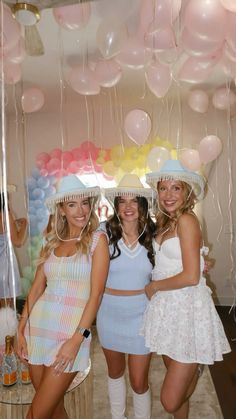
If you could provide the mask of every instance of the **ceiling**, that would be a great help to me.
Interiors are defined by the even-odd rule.
[[[91,14],[88,24],[82,30],[67,30],[58,24],[54,18],[51,6],[78,3],[78,0],[65,1],[57,0],[34,0],[29,3],[35,5],[41,10],[41,19],[36,25],[44,46],[44,54],[40,56],[34,56],[26,55],[22,63],[22,78],[15,86],[7,85],[6,89],[8,97],[8,112],[14,112],[14,91],[20,94],[26,87],[37,86],[45,93],[45,104],[41,111],[45,112],[52,111],[58,103],[59,92],[66,91],[67,101],[81,100],[83,96],[73,90],[69,84],[70,70],[77,65],[86,66],[88,63],[93,70],[97,61],[105,58],[97,40],[97,32],[99,27],[105,27],[111,21],[116,26],[118,21],[121,25],[125,24],[128,36],[132,37],[136,32],[138,27],[140,8],[147,5],[151,0],[105,0],[91,1]],[[236,63],[232,63],[233,71],[226,71],[221,58],[214,66],[206,79],[195,82],[178,81],[178,72],[188,56],[185,50],[176,46],[169,56],[163,51],[156,54],[152,51],[152,56],[156,55],[161,62],[167,62],[171,70],[172,84],[167,94],[175,94],[177,90],[184,96],[190,89],[198,88],[210,91],[226,83],[234,90],[235,88],[234,80],[236,76]],[[122,77],[117,85],[117,89],[127,93],[127,97],[137,89],[141,96],[145,85],[145,71],[148,65],[140,66],[128,66],[120,62],[122,70]],[[183,0],[179,16],[171,26],[175,34],[177,43],[179,42],[182,29],[183,13],[186,6],[191,0]],[[105,99],[109,88],[102,88],[100,93]],[[181,0],[165,0],[177,4],[181,5]],[[108,41],[112,44],[115,40],[111,35]],[[195,54],[195,59],[202,58],[202,54]],[[6,0],[7,4],[14,3],[14,0]],[[156,0],[156,4],[161,4],[164,0]],[[153,100],[158,99],[155,95],[151,94]],[[221,50],[224,44],[225,43],[221,43]],[[218,2],[221,0],[209,0]],[[200,4],[205,0],[200,0]],[[24,27],[21,32],[24,33]]]

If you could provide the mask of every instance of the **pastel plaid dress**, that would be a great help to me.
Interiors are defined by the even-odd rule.
[[[90,295],[90,277],[92,256],[100,236],[105,233],[100,231],[96,231],[93,236],[89,255],[76,254],[68,257],[57,257],[53,252],[44,265],[44,271],[47,278],[47,286],[44,292],[34,305],[29,317],[25,330],[25,336],[27,341],[29,360],[30,364],[50,366],[54,361],[59,349],[64,342],[72,336],[79,323],[82,314]],[[84,371],[89,365],[89,359],[91,336],[83,340],[71,370],[67,366],[66,372]]]

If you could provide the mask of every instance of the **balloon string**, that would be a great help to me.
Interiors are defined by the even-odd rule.
[[[231,158],[229,158],[233,155],[232,152],[232,133],[230,121],[230,107],[227,111],[227,122],[228,128],[227,137],[228,155],[228,159],[229,181],[228,191],[229,199],[228,211],[229,215],[229,225],[232,230],[233,228],[232,204],[233,198],[233,191],[232,170],[232,165]],[[234,257],[233,248],[234,235],[233,231],[234,230],[230,231],[230,257],[231,263],[230,276],[232,280],[232,288],[235,294],[236,290],[235,273],[235,261]]]
[[[120,105],[119,102],[116,85],[115,87],[114,85],[114,106],[117,110],[117,115],[118,127],[121,144],[121,147],[124,154],[125,151],[123,134],[122,126],[123,128],[123,118],[122,105],[120,100]]]
[[[4,196],[5,205],[5,209],[9,206],[7,190],[7,168],[6,161],[7,163],[6,146],[6,125],[5,102],[5,87],[4,70],[3,66],[4,62],[3,51],[3,47],[1,50],[1,131],[2,137],[1,146],[2,156],[1,179],[1,192]],[[15,292],[16,288],[15,286],[16,282],[15,273],[13,267],[13,249],[11,241],[10,232],[10,228],[9,211],[5,210],[3,215],[3,223],[6,227],[6,235],[8,243],[9,249],[9,258],[10,266],[12,276],[13,294],[14,308],[16,311],[16,296]],[[4,13],[2,0],[1,2],[1,39],[4,40],[3,27],[4,27],[3,14]]]
[[[86,114],[87,122],[87,138],[90,139],[90,131],[91,129],[90,126],[91,128],[90,123],[90,116],[87,97],[88,96],[84,95],[85,103]]]
[[[65,129],[64,118],[65,112],[64,114],[65,94],[65,87],[63,73],[63,72],[64,50],[62,36],[61,28],[59,26],[58,29],[58,50],[59,54],[58,59],[58,71],[59,75],[60,97],[60,127],[61,143],[61,147],[63,151],[67,147]],[[61,170],[63,167],[63,162],[61,159]]]
[[[219,213],[221,222],[219,230],[217,236],[217,241],[220,245],[220,238],[223,228],[223,217],[222,210],[219,198],[219,192],[218,194],[219,189],[218,182],[218,162],[216,159],[216,168],[215,172],[216,186],[217,195],[216,193],[217,206]],[[214,195],[213,193],[213,197],[214,199]]]

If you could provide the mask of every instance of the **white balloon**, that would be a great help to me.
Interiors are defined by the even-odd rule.
[[[149,153],[147,157],[147,164],[149,168],[151,171],[155,171],[160,170],[166,160],[170,159],[170,154],[168,150],[166,148],[162,147],[154,147]]]

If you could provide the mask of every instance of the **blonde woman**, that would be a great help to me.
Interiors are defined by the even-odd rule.
[[[56,194],[48,198],[46,203],[52,215],[51,229],[45,238],[46,244],[42,250],[35,278],[27,299],[18,328],[18,352],[20,357],[28,359],[31,377],[36,392],[26,419],[68,419],[63,403],[63,397],[70,384],[78,371],[83,371],[89,366],[89,353],[91,337],[90,328],[97,312],[104,289],[109,265],[109,255],[107,239],[104,232],[96,231],[99,223],[95,211],[95,202],[99,196],[99,187],[87,188],[74,174],[61,179],[58,185]]]
[[[153,243],[155,254],[155,267],[152,274],[152,281],[145,288],[147,296],[150,300],[145,313],[143,329],[146,345],[152,352],[162,355],[166,368],[166,372],[161,391],[161,400],[164,407],[167,411],[173,414],[175,419],[188,419],[189,404],[188,400],[195,388],[199,375],[199,364],[212,364],[223,359],[223,355],[231,350],[226,338],[223,327],[214,305],[209,288],[203,275],[204,265],[203,256],[206,250],[204,246],[199,222],[193,211],[196,201],[204,198],[205,180],[198,174],[185,169],[178,160],[168,160],[160,171],[148,174],[147,181],[153,189],[157,190],[157,199],[158,209],[156,218],[157,222],[157,233]]]

